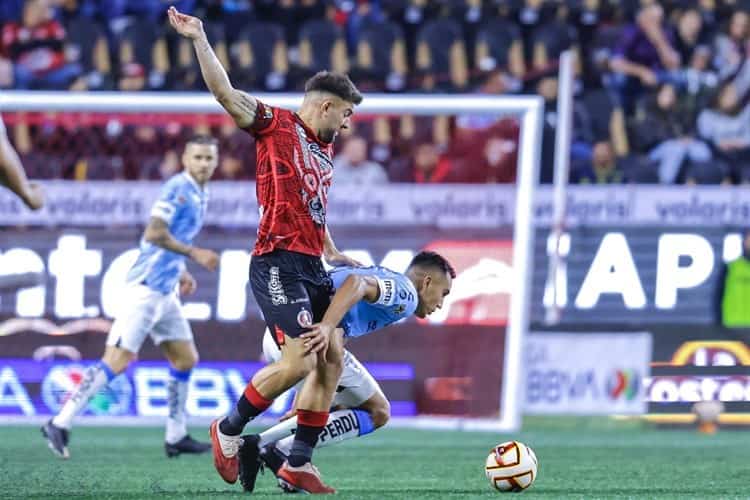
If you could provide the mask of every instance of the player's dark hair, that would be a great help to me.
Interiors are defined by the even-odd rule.
[[[201,134],[196,134],[189,138],[186,142],[186,147],[187,144],[208,145],[214,145],[218,146],[218,140],[214,137],[209,135]]]
[[[315,91],[326,92],[334,95],[345,101],[357,105],[362,102],[363,97],[354,84],[346,74],[336,72],[320,71],[310,78],[305,85],[305,93]]]
[[[455,278],[456,274],[455,270],[449,262],[442,256],[436,252],[428,251],[421,251],[412,260],[408,267],[409,268],[415,267],[437,269],[448,274],[451,278]]]

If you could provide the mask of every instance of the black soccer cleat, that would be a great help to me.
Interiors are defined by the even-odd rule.
[[[50,450],[56,455],[64,459],[68,459],[70,455],[67,447],[70,435],[70,431],[66,429],[56,426],[52,422],[52,418],[41,427],[42,434],[46,439]]]
[[[288,458],[284,453],[279,450],[276,446],[272,444],[263,448],[260,452],[260,458],[265,466],[267,467],[276,475],[283,464]]]
[[[184,453],[191,454],[202,454],[212,449],[211,443],[201,442],[194,439],[189,435],[187,435],[177,442],[173,444],[165,443],[165,450],[167,457],[172,458]]]
[[[243,440],[243,444],[240,449],[238,454],[239,464],[239,479],[244,492],[252,492],[254,489],[258,472],[262,465],[258,445],[260,438],[257,434],[242,436]]]

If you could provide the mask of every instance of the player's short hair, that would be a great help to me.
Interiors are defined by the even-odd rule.
[[[354,84],[346,74],[336,72],[324,71],[320,71],[310,78],[305,85],[305,93],[316,91],[325,92],[335,95],[345,101],[358,105],[362,102],[363,97]]]
[[[455,270],[449,262],[444,257],[437,253],[432,251],[421,251],[414,257],[408,267],[409,268],[416,267],[437,269],[449,275],[452,279],[456,278],[456,274]]]
[[[218,140],[214,137],[209,135],[203,134],[197,134],[192,136],[186,141],[185,146],[187,147],[188,144],[207,145],[214,145],[218,147]]]

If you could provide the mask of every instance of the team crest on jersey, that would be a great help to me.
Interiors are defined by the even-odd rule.
[[[306,309],[302,309],[298,312],[297,319],[298,325],[304,328],[308,328],[308,327],[312,326],[313,322],[312,314]]]
[[[399,315],[403,314],[406,308],[407,307],[403,304],[398,304],[400,305],[395,306],[394,311],[395,314]]]
[[[263,117],[264,119],[269,120],[273,118],[273,112],[270,106],[264,106],[264,110]]]
[[[308,202],[308,207],[310,215],[312,219],[315,223],[320,225],[324,225],[326,220],[326,212],[325,208],[323,204],[318,196],[313,196]]]

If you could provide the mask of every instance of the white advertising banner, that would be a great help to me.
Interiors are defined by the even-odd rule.
[[[566,414],[587,415],[640,414],[646,412],[645,381],[649,375],[652,346],[651,333],[532,333],[526,337],[525,382],[525,398],[524,413],[529,414]]]
[[[515,217],[515,185],[432,185],[392,184],[363,190],[359,187],[340,186],[331,190],[328,207],[328,221],[335,225],[359,225],[373,223],[388,226],[421,226],[479,228],[492,228],[512,225]],[[744,187],[670,186],[570,186],[568,190],[567,211],[567,226],[651,225],[670,225],[687,227],[703,225],[750,226],[750,190]],[[51,181],[42,183],[47,193],[47,204],[40,212],[31,212],[6,190],[0,188],[0,225],[59,225],[108,226],[120,224],[141,224],[146,220],[151,205],[158,196],[161,186],[159,182]],[[258,214],[254,182],[215,182],[210,185],[211,194],[206,223],[216,226],[253,228],[257,226]],[[539,225],[549,225],[553,214],[552,191],[550,186],[540,186],[536,194],[534,216]]]

